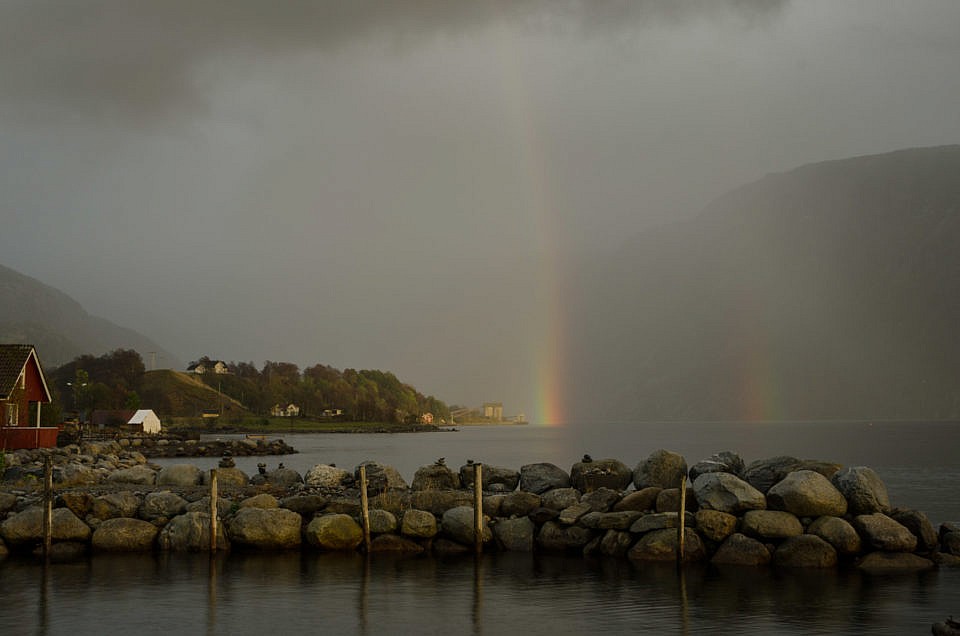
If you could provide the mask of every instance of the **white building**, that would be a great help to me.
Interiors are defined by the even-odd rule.
[[[161,423],[159,418],[154,411],[146,409],[142,409],[136,411],[132,417],[128,420],[127,425],[148,434],[157,434],[161,432]]]

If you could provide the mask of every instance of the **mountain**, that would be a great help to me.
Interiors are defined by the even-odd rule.
[[[99,355],[118,348],[133,349],[139,352],[149,368],[151,352],[156,352],[166,364],[180,369],[183,363],[147,337],[135,331],[112,323],[105,319],[88,314],[80,304],[62,292],[0,264],[0,342],[34,344],[44,365],[50,367],[58,366],[82,354]]]
[[[580,298],[570,317],[571,344],[567,412],[573,418],[724,420],[830,419],[960,419],[960,174],[960,146],[944,146],[818,163],[766,177],[723,196],[690,221],[658,227],[637,236],[613,256],[597,262],[574,282]]]

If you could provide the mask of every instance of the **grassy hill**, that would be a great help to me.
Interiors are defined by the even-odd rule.
[[[249,411],[239,402],[205,384],[191,374],[170,370],[146,371],[142,380],[140,395],[143,407],[153,409],[163,418],[200,418],[205,410],[222,410],[223,416],[232,418],[250,416]]]

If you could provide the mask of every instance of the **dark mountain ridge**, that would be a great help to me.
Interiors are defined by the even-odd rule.
[[[569,414],[574,417],[722,420],[815,419],[960,419],[960,339],[955,336],[960,310],[960,146],[942,146],[812,164],[781,174],[774,174],[725,195],[692,220],[646,231],[578,280],[585,311],[575,311],[570,329],[579,335],[573,343]]]

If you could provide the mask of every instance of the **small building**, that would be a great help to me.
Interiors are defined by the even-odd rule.
[[[226,363],[222,361],[214,361],[209,367],[200,361],[187,367],[187,372],[202,375],[208,372],[221,375],[229,373],[229,369]]]
[[[161,423],[159,418],[153,410],[143,409],[139,410],[94,410],[91,415],[91,426],[101,431],[109,429],[130,433],[157,434],[161,432]]]
[[[0,349],[0,447],[10,450],[24,448],[50,448],[55,446],[59,429],[55,427],[41,427],[41,404],[51,402],[51,395],[34,347],[27,344],[1,344]]]
[[[187,367],[188,372],[201,375],[206,373],[207,370],[205,365],[201,363],[196,363],[198,364],[193,364]]]
[[[503,419],[503,405],[499,402],[487,402],[483,404],[483,417],[484,417],[496,422],[501,422]]]
[[[421,415],[420,419],[422,424],[431,425],[434,423],[434,417],[432,413],[428,412]]]
[[[125,428],[146,434],[159,434],[161,431],[161,422],[159,418],[153,410],[146,409],[142,409],[136,411],[132,417],[126,423]]]
[[[286,406],[281,406],[280,404],[276,404],[271,410],[271,415],[275,417],[296,417],[300,415],[300,409],[296,404],[291,403]]]

